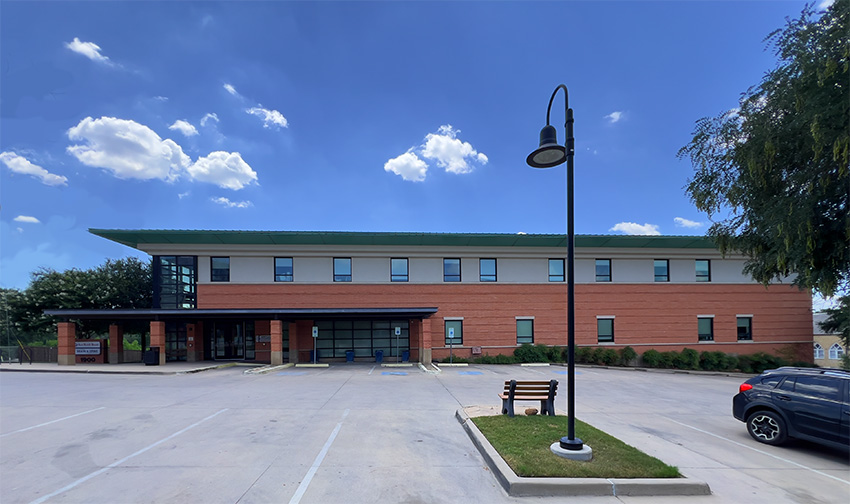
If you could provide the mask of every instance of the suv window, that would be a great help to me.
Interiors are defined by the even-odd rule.
[[[839,401],[840,382],[835,379],[823,377],[817,377],[801,376],[796,378],[795,392],[805,395],[830,400]]]
[[[775,388],[778,383],[780,382],[782,377],[778,376],[769,376],[767,377],[766,377],[761,380],[761,384],[762,384],[771,388]]]

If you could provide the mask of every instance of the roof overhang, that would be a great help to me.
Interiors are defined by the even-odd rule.
[[[102,310],[90,309],[62,309],[44,310],[44,314],[65,319],[100,320],[175,320],[198,319],[244,318],[253,317],[264,319],[315,319],[338,318],[428,318],[439,310],[435,307],[394,307],[392,308],[285,308],[263,309],[109,309]]]

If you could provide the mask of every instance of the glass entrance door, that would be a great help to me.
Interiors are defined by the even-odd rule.
[[[212,334],[213,358],[216,360],[244,360],[246,356],[250,359],[254,359],[254,333],[253,322],[244,322],[238,321],[234,322],[226,321],[214,323]]]

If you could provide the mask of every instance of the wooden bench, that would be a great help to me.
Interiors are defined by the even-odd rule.
[[[514,417],[514,401],[518,400],[529,401],[540,401],[540,415],[546,415],[555,416],[554,400],[556,393],[558,384],[558,380],[542,381],[528,381],[506,380],[504,384],[504,391],[498,395],[502,400],[502,414],[506,414],[510,417]]]

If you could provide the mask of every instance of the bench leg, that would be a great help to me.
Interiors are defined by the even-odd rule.
[[[507,413],[509,417],[514,417],[515,415],[514,409],[514,405],[513,401],[507,401],[508,403],[507,409]]]
[[[556,416],[554,404],[554,400],[550,400],[552,401],[547,401],[547,406],[548,414],[551,416]]]
[[[544,400],[540,400],[540,413],[541,415],[545,415],[549,414],[549,408],[548,401]]]
[[[508,403],[507,399],[502,399],[502,407],[501,414],[505,414],[508,412],[507,407],[507,403]]]

